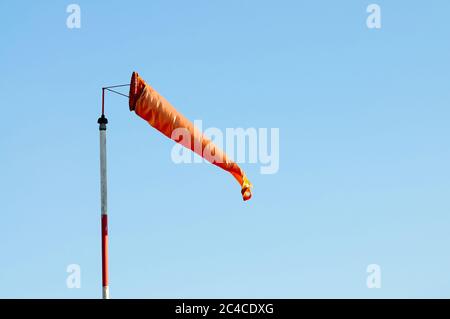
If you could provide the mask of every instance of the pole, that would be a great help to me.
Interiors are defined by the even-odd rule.
[[[108,121],[104,115],[104,101],[105,89],[102,89],[102,115],[98,120],[100,135],[100,176],[101,198],[101,228],[102,268],[102,284],[103,290],[102,295],[103,299],[109,299],[108,265],[108,227],[107,204],[107,177],[106,154],[106,125]]]

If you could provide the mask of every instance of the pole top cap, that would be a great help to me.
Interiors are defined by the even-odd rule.
[[[107,124],[108,122],[107,118],[103,115],[105,114],[102,114],[100,118],[98,119],[97,123],[100,124]]]

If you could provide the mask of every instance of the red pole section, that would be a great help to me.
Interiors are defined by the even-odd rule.
[[[102,214],[101,218],[102,238],[102,277],[103,295],[103,299],[109,299],[109,292],[108,269],[108,218],[107,214]]]
[[[104,114],[104,100],[105,92],[105,88],[102,88],[102,117]]]

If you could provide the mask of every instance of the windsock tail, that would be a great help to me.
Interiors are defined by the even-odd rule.
[[[243,177],[243,181],[241,187],[242,187],[241,192],[244,201],[245,201],[249,200],[252,196],[251,188],[253,187],[253,186],[248,179],[244,173]]]

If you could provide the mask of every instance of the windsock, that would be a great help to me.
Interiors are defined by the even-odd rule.
[[[241,187],[241,192],[244,202],[252,197],[251,189],[252,185],[241,168],[233,161],[228,158],[226,154],[209,139],[185,117],[179,112],[163,97],[140,77],[137,72],[133,72],[131,79],[130,86],[129,103],[130,111],[135,111],[135,113],[146,121],[153,127],[166,136],[201,156],[213,164],[231,173]]]

